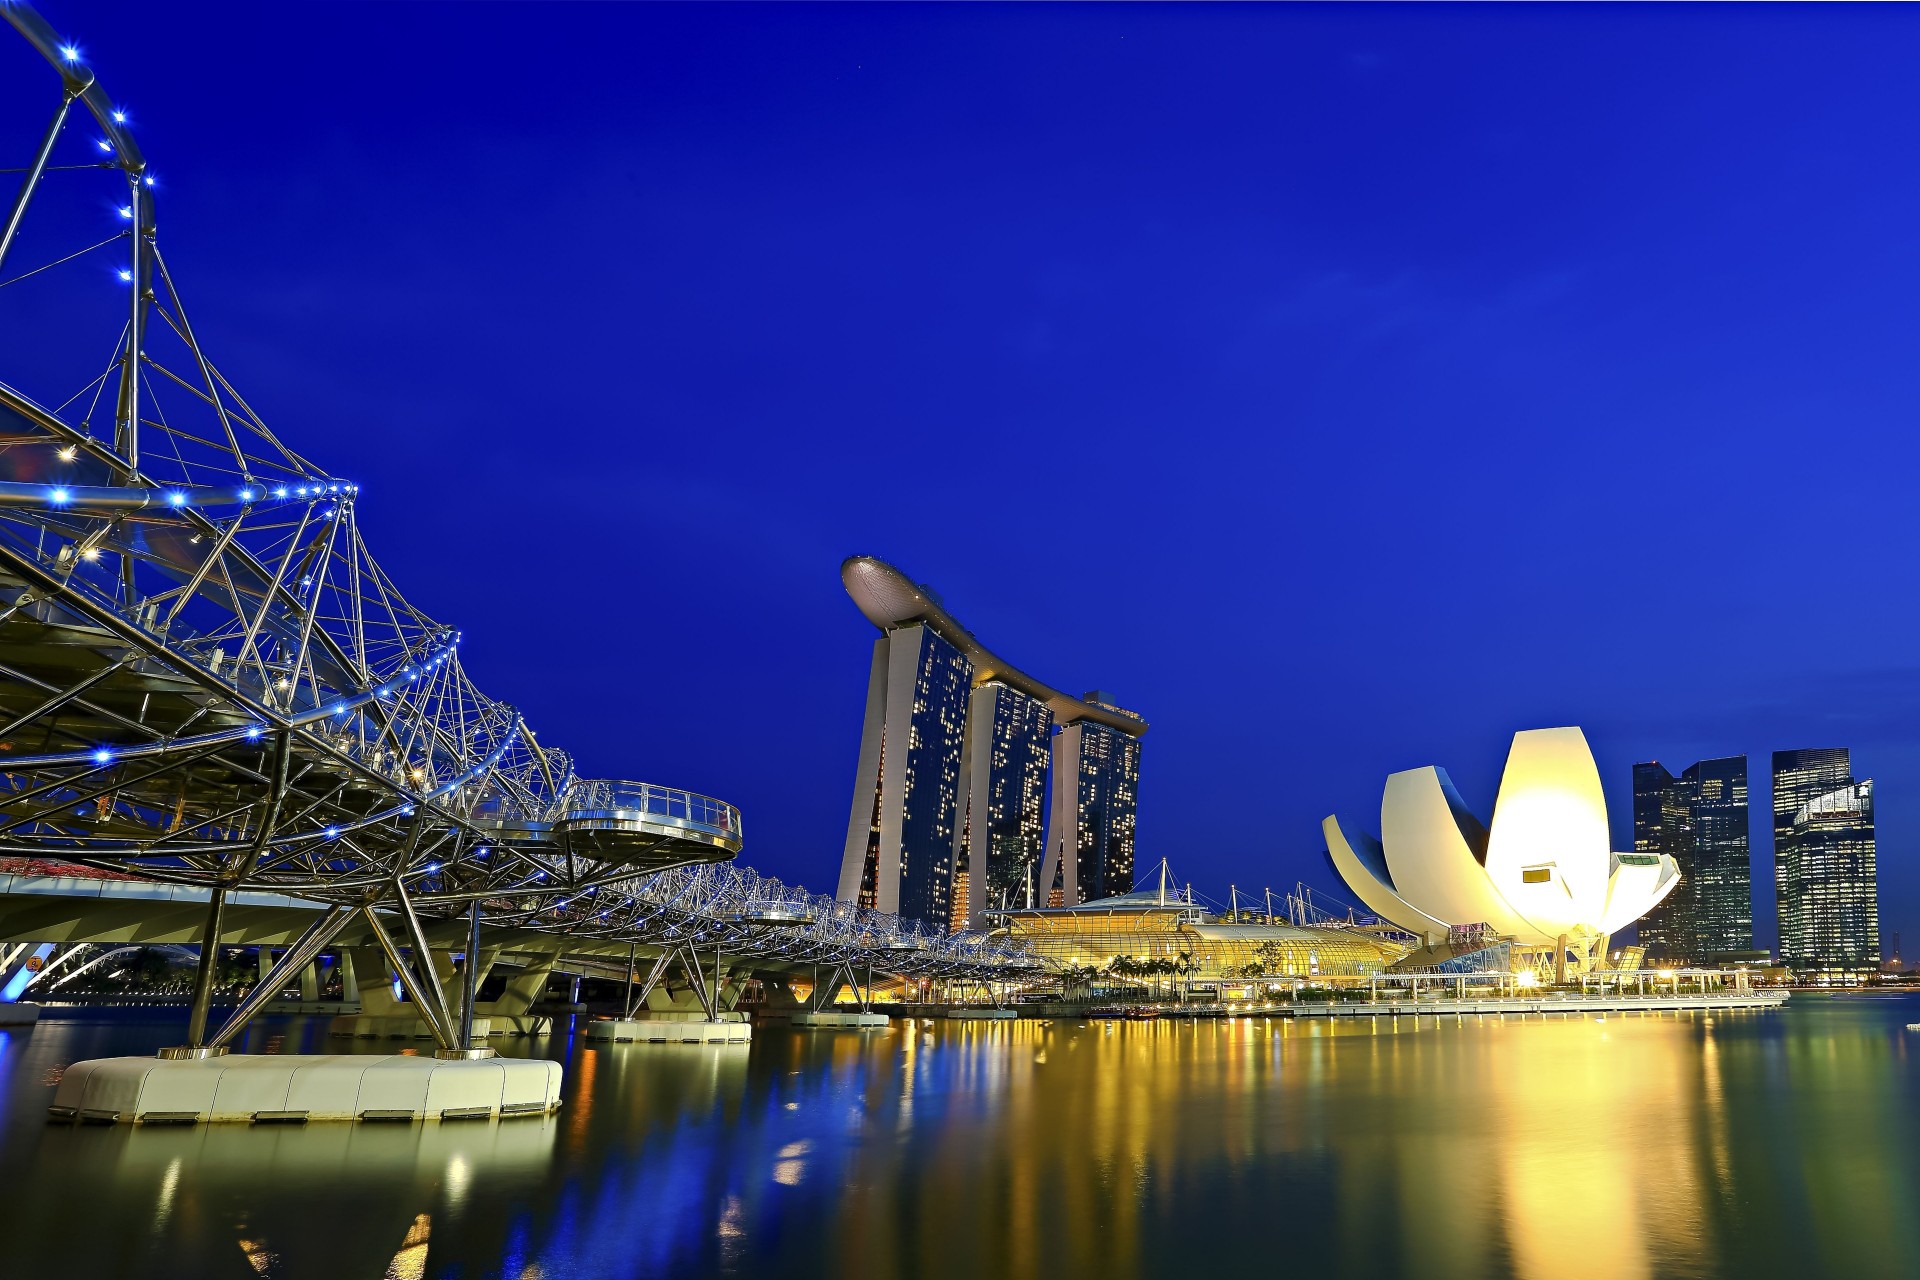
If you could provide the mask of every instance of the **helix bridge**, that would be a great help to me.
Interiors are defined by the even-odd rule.
[[[219,938],[222,901],[238,891],[271,890],[315,903],[315,918],[281,963],[306,965],[350,921],[419,956],[434,921],[561,934],[606,948],[696,946],[781,964],[864,964],[907,977],[1003,978],[1032,967],[1005,939],[941,934],[789,886],[730,863],[742,846],[741,814],[730,804],[670,786],[580,777],[566,751],[543,743],[515,708],[479,690],[461,663],[462,634],[412,605],[370,550],[356,481],[285,443],[198,340],[180,286],[157,236],[156,181],[123,108],[99,81],[88,57],[25,4],[0,3],[0,12],[25,43],[8,51],[6,77],[45,80],[44,115],[16,123],[1,162],[20,184],[0,226],[0,857],[41,859],[206,890],[208,938]]]

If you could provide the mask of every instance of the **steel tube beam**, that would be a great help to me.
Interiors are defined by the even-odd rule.
[[[210,1002],[216,975],[220,933],[226,890],[224,885],[215,885],[211,890],[188,1025],[187,1044],[194,1049],[204,1047]]]
[[[472,1048],[475,1004],[477,1000],[480,928],[480,902],[475,898],[469,909],[469,928],[463,978],[463,994],[460,1023],[460,1043],[457,1048]]]
[[[207,1048],[220,1048],[237,1036],[247,1022],[277,995],[289,975],[296,973],[312,962],[322,948],[336,936],[352,915],[350,908],[335,906],[309,925],[234,1010],[218,1032],[207,1044]]]
[[[453,1042],[450,1031],[429,1005],[426,994],[371,904],[362,908],[363,914],[376,941],[386,955],[408,995],[441,1048],[450,1049],[459,1048]]]
[[[43,175],[52,150],[64,126],[74,97],[71,91],[64,94],[60,105],[46,131],[20,190],[14,201],[4,228],[0,230],[0,265],[3,265],[8,251],[22,222],[31,198]]]
[[[433,963],[432,954],[418,917],[406,892],[403,882],[397,875],[394,882],[394,891],[413,952],[413,961],[423,986],[431,998],[434,1009],[450,1041],[453,1035],[453,1022],[443,987]],[[465,1048],[465,1044],[447,1046]]]

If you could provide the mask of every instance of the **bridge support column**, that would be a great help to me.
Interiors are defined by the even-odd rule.
[[[302,969],[300,975],[300,988],[302,1003],[317,1003],[320,998],[320,963],[317,957]]]
[[[291,976],[307,966],[313,958],[339,931],[352,914],[348,908],[335,906],[308,926],[284,954],[254,986],[223,1024],[219,1033],[202,1045],[190,1045],[161,1050],[159,1057],[173,1059],[197,1058],[224,1054],[228,1043],[238,1035],[248,1021],[276,997]]]
[[[402,890],[400,890],[405,924],[414,948],[414,963],[410,964],[395,943],[372,905],[361,909],[371,931],[436,1042],[437,1052],[456,1053],[460,1051],[432,958]]]
[[[210,892],[208,912],[202,934],[201,949],[190,1010],[186,1049],[200,1049],[205,1047],[209,1008],[217,974],[219,939],[226,889],[216,884]]]
[[[460,1047],[473,1050],[474,1008],[477,996],[480,958],[479,940],[480,928],[480,905],[477,898],[470,906],[468,943],[465,955],[460,1016]]]
[[[341,997],[343,1004],[361,1003],[361,993],[359,987],[352,949],[343,948],[337,953],[336,960],[340,973],[342,990]]]

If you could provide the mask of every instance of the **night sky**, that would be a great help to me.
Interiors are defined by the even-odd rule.
[[[1631,763],[1751,753],[1758,935],[1773,941],[1767,752],[1843,744],[1879,786],[1883,930],[1920,927],[1920,696],[1912,502],[1920,283],[1920,102],[1911,88],[1920,14],[1901,9],[1425,8],[115,6],[44,1],[121,100],[158,175],[162,247],[214,358],[283,437],[363,487],[360,521],[416,604],[465,630],[467,667],[591,773],[686,785],[741,805],[755,867],[831,891],[844,834],[872,633],[838,582],[845,555],[878,554],[931,585],[990,648],[1069,692],[1100,687],[1146,716],[1138,851],[1212,895],[1306,879],[1330,891],[1317,821],[1336,808],[1373,828],[1388,771],[1442,763],[1485,817],[1512,731],[1574,722],[1586,728],[1612,799],[1615,846],[1629,846]],[[9,32],[0,70],[0,139],[17,165],[52,105],[53,79]]]

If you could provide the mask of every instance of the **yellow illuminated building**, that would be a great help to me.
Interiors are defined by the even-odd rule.
[[[1054,971],[1097,970],[1133,977],[1163,976],[1187,985],[1256,979],[1271,982],[1367,978],[1381,973],[1406,950],[1390,941],[1343,929],[1211,921],[1202,909],[1162,890],[1150,889],[1082,904],[995,913],[1010,935],[1028,945]],[[1156,963],[1175,968],[1148,969]]]

